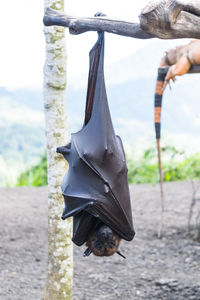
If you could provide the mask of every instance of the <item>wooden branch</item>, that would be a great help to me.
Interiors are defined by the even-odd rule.
[[[100,16],[101,17],[88,17],[82,18],[63,14],[49,8],[46,10],[44,18],[44,24],[47,26],[55,25],[68,27],[71,34],[79,34],[88,31],[104,31],[120,35],[143,39],[147,39],[155,37],[163,39],[190,38],[200,38],[200,0],[161,0],[163,1],[153,0],[142,11],[140,17],[140,23],[134,23],[122,20]]]
[[[200,38],[200,0],[187,0],[189,1],[181,0],[163,0],[161,1],[153,1],[148,4],[142,11],[140,17],[140,24],[141,28],[145,31],[153,34],[158,37],[162,39],[189,38]]]
[[[82,18],[63,14],[59,12],[49,8],[46,9],[43,21],[45,26],[50,26],[54,25],[68,27],[71,34],[80,34],[89,31],[104,31],[124,36],[132,37],[136,38],[145,39],[153,38],[153,35],[146,32],[141,29],[139,24],[106,17],[88,17]]]

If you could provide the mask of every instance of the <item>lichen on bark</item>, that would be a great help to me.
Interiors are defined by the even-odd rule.
[[[72,231],[72,219],[65,221],[61,220],[61,216],[63,208],[63,198],[60,186],[64,175],[67,169],[67,165],[60,154],[56,154],[56,147],[66,144],[67,140],[66,124],[65,101],[66,73],[66,48],[64,28],[53,26],[44,29],[46,41],[46,59],[44,69],[44,103],[46,130],[47,152],[48,176],[48,187],[49,191],[48,196],[48,255],[46,281],[45,294],[45,300],[53,300],[57,299],[62,300],[70,300],[72,297],[73,259],[73,252],[71,239]],[[49,7],[63,11],[64,7],[64,0],[60,1],[54,0],[45,0],[45,8]]]

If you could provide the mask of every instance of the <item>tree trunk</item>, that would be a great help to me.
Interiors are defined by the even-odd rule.
[[[72,231],[72,220],[69,219],[65,221],[61,220],[61,216],[63,208],[63,197],[61,191],[61,184],[63,176],[66,172],[67,166],[61,155],[56,153],[56,147],[65,145],[67,140],[66,127],[65,102],[66,72],[66,49],[64,28],[53,26],[55,27],[46,27],[44,30],[46,41],[46,60],[44,68],[44,102],[46,129],[47,151],[48,179],[48,256],[46,280],[45,295],[45,300],[61,300],[66,299],[68,300],[72,298],[73,259],[73,251],[71,239]],[[64,0],[45,0],[45,8],[49,7],[63,11],[64,5]]]

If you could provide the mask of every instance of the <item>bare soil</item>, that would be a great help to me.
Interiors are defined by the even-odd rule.
[[[74,275],[73,300],[94,300],[105,299],[109,300],[120,299],[126,300],[131,299],[159,300],[163,299],[172,300],[200,300],[200,244],[195,238],[195,228],[189,236],[187,226],[192,193],[191,184],[187,182],[165,183],[165,198],[164,233],[161,239],[157,239],[157,231],[160,213],[159,196],[159,186],[135,185],[130,186],[132,201],[133,214],[136,236],[132,242],[122,242],[120,250],[128,258],[124,259],[117,255],[106,258],[99,258],[92,255],[86,258],[81,257],[85,247],[74,247]],[[47,188],[26,188],[0,189],[0,300],[20,300],[24,299],[35,300],[43,298],[47,252]]]

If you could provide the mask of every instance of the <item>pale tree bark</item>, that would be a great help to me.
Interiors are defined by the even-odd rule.
[[[115,18],[105,17],[79,17],[68,15],[58,13],[50,9],[47,9],[44,16],[44,24],[47,26],[56,25],[68,27],[71,34],[80,34],[89,31],[104,31],[120,35],[143,39],[147,39],[155,37],[163,39],[190,38],[200,38],[200,0],[153,0],[142,10],[139,23],[129,22],[125,20],[120,20]]]
[[[67,141],[65,106],[66,68],[66,48],[64,28],[54,26],[52,27],[45,27],[44,31],[46,40],[46,60],[44,68],[44,101],[46,130],[47,152],[48,176],[48,256],[45,293],[45,300],[61,300],[65,299],[70,300],[72,297],[73,259],[73,251],[71,239],[72,231],[72,220],[70,219],[63,221],[61,218],[63,207],[63,197],[61,193],[61,184],[63,177],[67,170],[67,166],[61,155],[56,153],[56,147],[65,145]],[[49,7],[63,11],[64,5],[64,0],[45,0],[45,8]]]

